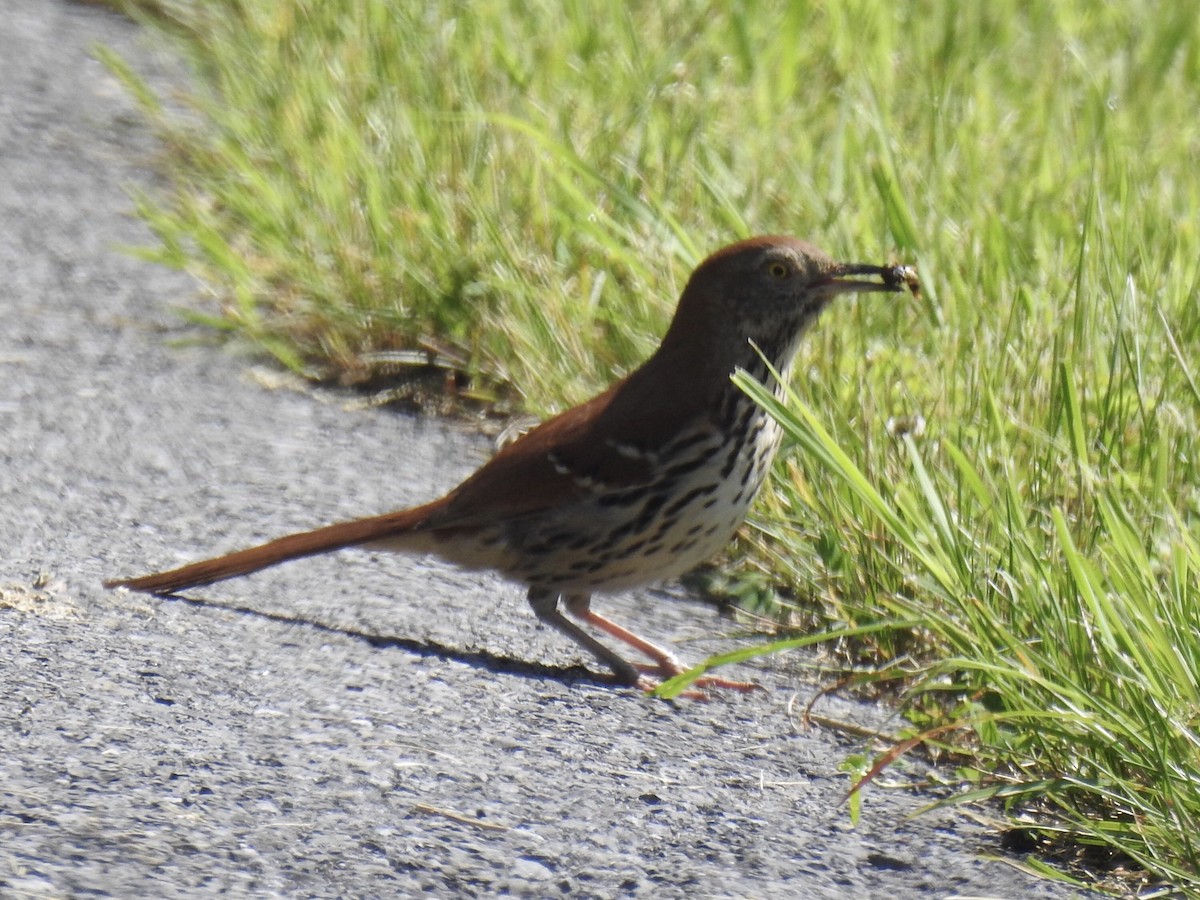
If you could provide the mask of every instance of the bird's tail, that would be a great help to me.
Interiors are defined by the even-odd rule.
[[[260,545],[215,558],[190,564],[168,571],[131,578],[105,581],[105,588],[124,587],[145,593],[168,594],[252,573],[286,561],[381,540],[393,540],[406,534],[424,537],[429,535],[418,530],[422,522],[442,501],[435,501],[423,506],[373,517],[338,523],[306,532],[289,535]]]

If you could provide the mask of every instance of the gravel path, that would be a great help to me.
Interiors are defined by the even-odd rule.
[[[115,81],[88,54],[94,41],[112,46],[163,85],[176,72],[127,21],[102,9],[48,0],[8,0],[0,27],[0,636],[0,890],[4,897],[390,896],[512,893],[525,896],[1066,897],[1069,890],[1031,879],[1003,861],[996,838],[955,812],[905,818],[929,799],[900,790],[870,789],[858,828],[849,823],[837,767],[857,745],[826,731],[800,729],[787,705],[815,692],[795,657],[746,672],[771,688],[765,695],[672,705],[606,686],[565,641],[537,626],[518,588],[487,576],[459,573],[429,561],[354,553],[308,561],[197,593],[197,602],[171,602],[99,588],[102,577],[139,572],[333,520],[419,502],[454,484],[484,457],[487,442],[453,425],[354,409],[341,397],[265,387],[250,361],[206,343],[171,311],[192,301],[197,287],[185,277],[132,259],[117,248],[150,240],[130,211],[126,187],[151,184],[155,145]],[[689,640],[719,630],[713,611],[685,600],[642,591],[601,605],[660,639]],[[826,715],[879,722],[884,712],[843,698],[821,702]],[[683,651],[694,659],[729,642],[703,638]]]

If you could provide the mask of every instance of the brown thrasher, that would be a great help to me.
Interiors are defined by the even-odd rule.
[[[419,507],[331,525],[162,573],[105,583],[162,595],[243,575],[292,559],[358,545],[411,553],[431,553],[469,569],[493,568],[528,587],[528,601],[537,617],[590,651],[625,684],[653,687],[640,669],[666,678],[684,669],[674,655],[590,610],[591,593],[630,588],[678,576],[718,552],[732,538],[769,468],[781,437],[778,424],[731,382],[730,375],[740,367],[765,382],[769,364],[786,374],[804,330],[836,295],[851,292],[916,290],[916,276],[908,267],[837,263],[812,245],[788,237],[761,237],[730,245],[707,258],[690,277],[662,345],[646,363],[595,398],[549,419],[507,446],[449,494]],[[559,610],[560,599],[568,613],[653,658],[655,666],[636,666],[600,642]],[[709,685],[747,689],[754,686],[713,678]],[[882,282],[851,280],[854,275],[879,276]]]

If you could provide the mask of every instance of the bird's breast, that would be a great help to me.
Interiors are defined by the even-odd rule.
[[[679,433],[656,450],[654,470],[642,484],[597,489],[580,501],[510,525],[505,534],[512,564],[504,567],[509,575],[528,584],[568,591],[610,591],[639,586],[678,576],[723,550],[738,528],[769,469],[781,435],[777,423],[739,392],[742,401],[724,412],[733,413],[729,426],[708,417]]]

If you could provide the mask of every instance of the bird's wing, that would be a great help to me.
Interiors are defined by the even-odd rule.
[[[639,490],[659,477],[662,467],[655,451],[660,445],[657,437],[680,429],[676,416],[658,415],[654,421],[645,421],[637,412],[643,409],[660,410],[672,407],[649,401],[645,394],[658,388],[634,374],[591,400],[542,423],[505,448],[445,498],[447,502],[432,513],[418,527],[420,531],[478,527],[516,519],[575,501],[583,502],[602,493]],[[679,404],[679,414],[684,414],[684,404]]]

